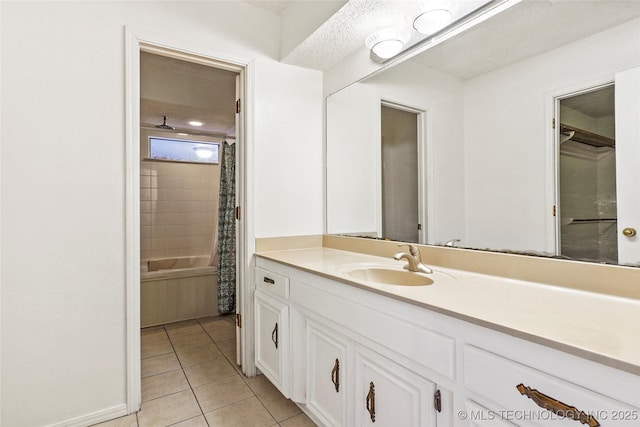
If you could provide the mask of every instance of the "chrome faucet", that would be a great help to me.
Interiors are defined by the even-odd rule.
[[[432,269],[422,263],[421,254],[418,247],[414,245],[408,244],[398,244],[399,247],[408,246],[409,250],[409,253],[405,252],[399,252],[394,255],[394,259],[397,260],[406,259],[408,263],[403,267],[406,269],[413,272],[418,272],[430,274],[434,272]]]

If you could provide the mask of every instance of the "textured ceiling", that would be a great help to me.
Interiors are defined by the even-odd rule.
[[[410,45],[418,41],[424,37],[412,29],[412,19],[418,15],[424,0],[350,0],[295,49],[281,60],[285,63],[320,70],[327,70],[347,56],[364,47],[365,39],[371,34],[383,28],[391,27],[408,30],[411,35]],[[458,2],[458,6],[454,16],[454,20],[459,19],[487,2],[489,0],[463,0]]]
[[[589,1],[526,0],[483,22],[459,35],[429,49],[411,60],[446,73],[467,79],[518,62],[530,57],[583,38],[640,16],[640,0],[624,1],[603,0]]]

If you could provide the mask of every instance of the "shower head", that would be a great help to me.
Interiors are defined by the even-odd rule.
[[[163,116],[163,123],[160,125],[156,125],[155,127],[157,128],[169,130],[175,130],[175,128],[171,126],[167,125],[166,120],[167,122],[167,116]]]

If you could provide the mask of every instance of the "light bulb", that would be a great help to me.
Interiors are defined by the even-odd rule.
[[[451,20],[453,14],[450,10],[442,8],[443,9],[434,9],[426,11],[416,17],[413,23],[414,28],[419,32],[423,34],[428,35],[435,33],[445,27]]]
[[[400,31],[390,28],[386,28],[370,35],[365,41],[366,46],[378,57],[382,59],[387,59],[392,57],[401,52],[409,40],[409,34],[405,31]]]

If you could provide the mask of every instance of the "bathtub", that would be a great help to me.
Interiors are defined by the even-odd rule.
[[[141,262],[141,326],[145,327],[191,319],[218,315],[217,306],[217,268],[208,265],[210,256],[193,256],[191,257],[176,257],[145,260]]]

